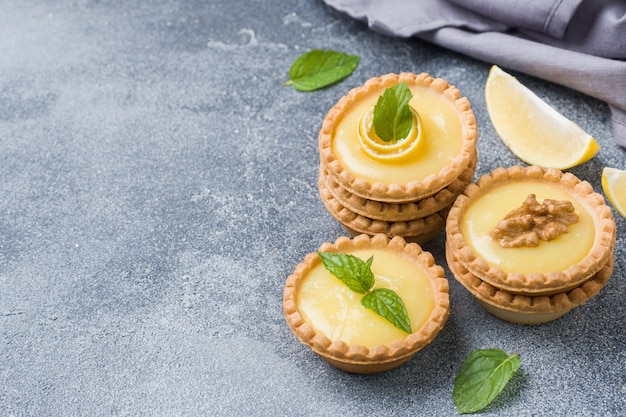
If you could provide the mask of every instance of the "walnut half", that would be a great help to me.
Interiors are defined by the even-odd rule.
[[[572,202],[546,199],[540,204],[536,199],[536,195],[530,194],[519,208],[515,209],[506,215],[504,219],[500,220],[490,234],[492,238],[496,239],[501,246],[509,248],[524,246],[536,247],[540,240],[550,241],[569,231],[569,225],[576,223],[579,219]]]

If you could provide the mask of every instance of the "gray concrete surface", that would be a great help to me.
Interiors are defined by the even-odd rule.
[[[599,296],[559,320],[539,327],[517,326],[498,320],[481,309],[461,286],[451,279],[451,317],[439,337],[405,366],[376,376],[353,376],[330,367],[297,341],[284,322],[281,304],[284,281],[305,254],[345,233],[326,211],[317,194],[317,134],[325,113],[344,93],[373,76],[402,71],[426,72],[454,83],[471,101],[479,124],[479,173],[520,163],[499,141],[486,114],[483,90],[489,66],[416,40],[392,39],[379,34],[316,1],[152,0],[139,2],[82,0],[74,1],[0,0],[0,416],[455,416],[451,394],[454,378],[464,357],[474,349],[496,347],[521,354],[523,368],[482,416],[615,416],[626,408],[625,220],[617,217],[616,272]],[[603,147],[592,161],[570,170],[599,190],[602,166],[625,167],[625,150],[613,145],[606,104],[558,86],[517,74],[523,82],[596,137]],[[361,55],[361,64],[351,77],[329,89],[306,94],[281,85],[294,58],[311,48],[330,48]],[[445,267],[442,235],[426,246]]]

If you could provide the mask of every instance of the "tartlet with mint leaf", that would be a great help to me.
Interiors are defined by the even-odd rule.
[[[414,243],[408,243],[400,237],[390,239],[381,233],[373,237],[363,234],[354,238],[340,237],[333,243],[323,243],[318,251],[308,254],[287,279],[284,291],[283,306],[286,321],[297,338],[330,364],[347,372],[369,374],[386,371],[402,365],[433,340],[443,327],[449,315],[449,303],[448,282],[441,267],[435,264],[433,256]]]
[[[364,85],[353,89],[329,110],[319,134],[320,170],[319,190],[321,198],[327,209],[347,230],[351,235],[384,233],[390,236],[400,236],[409,241],[424,244],[442,230],[449,208],[462,189],[473,180],[477,160],[476,145],[477,134],[476,121],[468,100],[455,88],[442,79],[425,74],[400,73],[369,79]]]

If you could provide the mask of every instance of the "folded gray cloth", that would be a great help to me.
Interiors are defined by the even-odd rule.
[[[566,86],[607,102],[611,110],[614,141],[626,148],[626,43],[626,0],[620,0],[478,0],[323,0],[329,5],[357,19],[366,20],[372,29],[392,36],[407,37],[413,36],[478,59]]]

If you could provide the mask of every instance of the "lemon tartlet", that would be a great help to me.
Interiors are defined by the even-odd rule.
[[[373,256],[372,271],[375,277],[375,288],[385,288],[395,291],[405,304],[412,330],[409,334],[397,328],[376,313],[363,307],[360,302],[363,295],[355,293],[326,269],[317,253],[308,254],[287,279],[284,291],[283,306],[286,321],[293,332],[303,344],[308,346],[330,364],[346,372],[369,374],[390,370],[403,364],[434,339],[444,325],[449,315],[448,282],[444,276],[443,268],[435,264],[434,258],[415,243],[408,243],[400,237],[390,239],[381,233],[373,237],[363,234],[353,238],[341,237],[333,243],[323,243],[318,252],[338,252],[355,256],[364,260]]]
[[[433,223],[433,216],[445,217],[449,208],[463,187],[473,179],[477,161],[476,144],[477,134],[476,121],[468,100],[455,88],[442,79],[425,74],[400,73],[369,79],[364,85],[354,88],[331,108],[323,122],[318,141],[320,156],[320,180],[318,184],[322,200],[331,213],[352,235],[384,233],[390,236],[400,236],[409,241],[424,244],[444,227],[440,219]],[[409,105],[413,115],[413,127],[407,137],[386,143],[379,139],[372,126],[372,112],[378,99],[386,89],[405,82],[412,94]]]
[[[446,224],[446,255],[448,264],[456,279],[474,295],[489,312],[511,322],[537,324],[556,319],[596,294],[609,278],[613,268],[613,253],[616,236],[616,228],[610,209],[600,194],[594,192],[590,184],[560,170],[531,166],[526,168],[515,166],[508,169],[499,168],[483,176],[474,184],[470,184],[457,199],[451,209]]]

